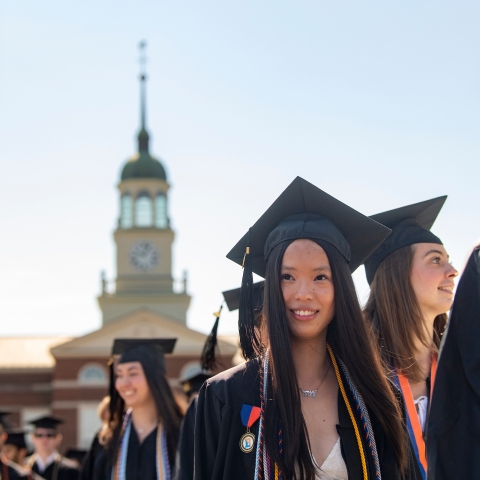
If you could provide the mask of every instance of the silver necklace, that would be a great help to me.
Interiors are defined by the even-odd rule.
[[[316,397],[317,392],[325,380],[330,368],[330,361],[323,378],[320,384],[316,389],[312,390],[303,390],[300,386],[299,388],[303,397]]]

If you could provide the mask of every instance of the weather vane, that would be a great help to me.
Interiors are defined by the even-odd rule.
[[[141,40],[139,44],[139,49],[140,57],[139,55],[140,71],[140,79],[145,82],[146,76],[146,65],[147,61],[146,52],[146,48],[147,44],[145,40]]]
[[[145,130],[146,120],[146,65],[147,61],[146,52],[146,41],[142,40],[139,44],[139,52],[140,76],[139,75],[140,82],[140,93],[141,103],[140,101],[141,109],[141,128]]]

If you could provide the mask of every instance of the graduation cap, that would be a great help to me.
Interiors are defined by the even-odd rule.
[[[26,431],[25,430],[17,429],[12,429],[7,432],[8,437],[6,441],[5,440],[5,445],[11,445],[15,446],[19,449],[23,448],[27,449],[25,438]]]
[[[261,348],[255,329],[255,317],[253,309],[253,283],[252,272],[265,277],[266,263],[273,249],[282,242],[303,238],[324,241],[336,248],[348,264],[351,272],[360,266],[390,233],[389,229],[346,205],[300,177],[296,177],[293,181],[231,250],[226,257],[244,267],[241,291],[239,322],[240,341],[245,359],[250,359],[255,357]]]
[[[113,418],[119,396],[115,388],[115,377],[113,355],[121,355],[117,362],[119,364],[138,361],[145,365],[152,361],[152,357],[156,362],[157,372],[162,375],[165,375],[166,369],[164,354],[172,353],[177,339],[173,338],[120,338],[114,340],[112,351],[112,357],[109,362],[110,374],[110,381],[109,390],[110,402],[109,406],[110,416],[110,422]]]
[[[65,423],[63,419],[59,417],[53,416],[43,416],[36,419],[30,421],[29,424],[33,424],[35,428],[42,428],[56,430],[58,425],[60,424],[64,424]]]
[[[177,339],[149,338],[122,338],[114,340],[114,344],[112,350],[112,355],[122,355],[135,348],[144,347],[158,349],[158,354],[172,353]]]
[[[201,356],[201,365],[203,370],[211,370],[215,368],[216,364],[217,333],[220,316],[224,302],[230,311],[234,311],[239,309],[241,288],[234,289],[222,292],[224,299],[220,308],[219,311],[215,312],[214,314],[216,318],[211,332],[207,338]],[[255,312],[260,312],[263,304],[263,293],[264,281],[255,283],[252,287],[253,303]]]
[[[234,289],[222,292],[224,299],[229,311],[234,311],[239,309],[240,302],[241,288]],[[255,310],[261,309],[263,304],[263,297],[264,281],[260,281],[262,282],[257,282],[252,285],[252,289],[253,303]]]
[[[372,283],[377,269],[382,261],[389,255],[395,251],[403,247],[418,243],[429,243],[442,244],[441,240],[433,234],[430,230],[446,200],[447,195],[373,215],[369,217],[393,230],[392,233],[372,254],[365,262],[365,268],[368,284]]]
[[[199,364],[188,369],[185,373],[179,380],[180,384],[183,386],[185,393],[190,397],[194,393],[198,392],[203,384],[206,380],[212,377],[212,374],[209,372],[204,370]]]

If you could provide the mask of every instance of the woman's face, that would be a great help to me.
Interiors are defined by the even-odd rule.
[[[413,245],[413,256],[412,269],[410,278],[413,289],[420,307],[425,317],[433,322],[436,316],[447,312],[451,307],[453,300],[454,278],[458,275],[458,271],[449,263],[449,257],[443,245],[428,243],[420,243]]]
[[[146,378],[141,363],[137,361],[117,364],[115,372],[116,372],[115,388],[123,399],[127,407],[137,407],[150,402],[153,398]]]
[[[288,322],[291,335],[298,340],[314,340],[326,335],[327,328],[335,313],[334,300],[334,290],[329,260],[323,248],[313,241],[306,239],[297,239],[287,247],[282,261],[281,276],[281,284]]]

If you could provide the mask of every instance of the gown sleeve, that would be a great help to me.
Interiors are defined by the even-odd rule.
[[[241,420],[240,412],[243,404],[256,406],[260,406],[257,362],[252,361],[221,373],[205,382],[199,393],[195,419],[194,448],[194,480],[243,480],[252,478],[255,466],[255,455],[254,450],[249,453],[243,453],[240,448],[239,442],[246,429]],[[258,420],[250,429],[258,440]]]
[[[98,432],[94,438],[91,445],[89,450],[86,455],[82,463],[80,475],[80,480],[93,480],[93,472],[96,455],[97,455],[99,451],[103,449],[101,444],[99,443]]]
[[[194,475],[194,441],[195,417],[198,400],[196,396],[191,402],[188,408],[182,424],[179,440],[178,448],[176,457],[175,480],[192,480]]]
[[[107,453],[105,448],[100,449],[95,457],[93,469],[92,476],[91,480],[110,480],[111,475],[111,471],[109,471],[107,457]]]
[[[209,384],[205,383],[200,390],[197,402],[194,437],[195,438],[194,455],[194,480],[212,479],[216,460],[222,420],[222,409],[223,405],[218,400]]]

